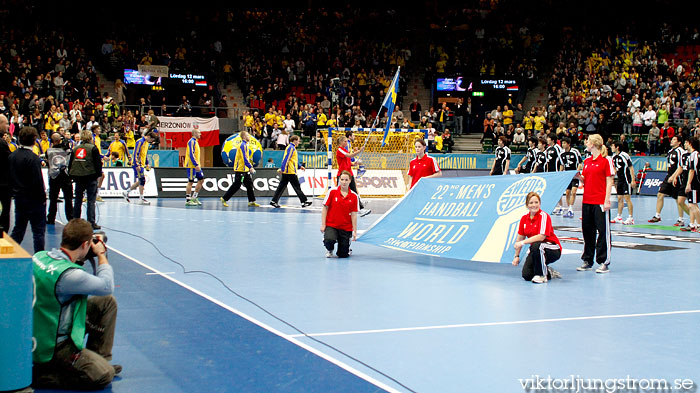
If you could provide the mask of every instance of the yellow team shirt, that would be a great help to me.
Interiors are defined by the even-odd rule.
[[[276,115],[272,113],[267,113],[266,115],[265,113],[264,119],[265,123],[270,126],[273,126],[274,123],[276,118]]]
[[[196,138],[192,137],[188,142],[187,145],[185,157],[185,168],[194,168],[199,165],[201,166],[200,161],[200,149],[198,141]]]
[[[322,113],[318,115],[317,120],[317,125],[320,126],[325,126],[327,121],[327,116],[323,113]]]
[[[296,174],[298,166],[298,156],[296,148],[293,143],[290,143],[285,150],[281,166],[281,170],[283,174]]]
[[[337,120],[332,118],[328,120],[326,124],[329,128],[338,126],[337,125]]]
[[[234,165],[233,167],[235,172],[249,172],[252,167],[251,152],[248,145],[245,141],[241,141],[241,143],[237,150],[237,152],[235,156]]]
[[[100,155],[102,156],[101,143],[101,139],[99,135],[93,134],[93,139],[94,143],[97,148]]]
[[[524,128],[527,130],[532,130],[533,128],[532,117],[526,115],[523,119],[524,123]]]
[[[56,132],[55,131],[60,127],[60,120],[63,119],[63,113],[61,112],[57,112],[53,114],[53,126],[52,131]]]
[[[442,60],[437,61],[436,64],[436,71],[439,73],[444,73],[445,71],[446,61],[441,59]]]
[[[503,123],[504,125],[508,125],[512,124],[513,118],[513,111],[509,109],[510,110],[505,111],[502,113],[503,117]]]
[[[45,153],[50,147],[50,142],[47,138],[47,140],[40,139],[39,141],[41,148],[41,150]]]
[[[133,130],[127,130],[125,136],[126,141],[128,149],[133,149],[135,146],[135,141],[134,134]]]
[[[144,136],[136,142],[134,150],[132,166],[144,167],[147,165],[147,155],[149,147],[149,143],[146,140]]]
[[[443,140],[442,136],[436,135],[435,138],[436,148],[438,151],[442,151],[443,147]]]
[[[386,89],[391,85],[392,81],[393,80],[390,80],[384,76],[382,76],[379,81],[382,86]]]
[[[123,162],[127,163],[128,154],[128,150],[127,146],[125,142],[121,140],[115,140],[109,145],[108,154],[109,158],[113,152],[117,152],[119,156],[118,159],[123,161]]]
[[[364,86],[368,83],[366,81],[367,77],[366,73],[362,73],[361,71],[361,73],[357,75],[358,85],[360,86]]]
[[[245,118],[245,127],[247,127],[252,128],[254,124],[254,117],[251,115],[247,115]]]
[[[40,141],[35,141],[35,143],[32,147],[32,151],[38,156],[40,156],[45,153],[44,152],[39,142]]]
[[[261,121],[256,121],[258,122],[254,122],[253,129],[255,133],[256,134],[257,134],[261,133],[264,127],[264,123]]]
[[[8,145],[10,152],[13,152],[17,150],[17,145],[14,143],[9,143]]]
[[[280,115],[276,115],[275,119],[276,121],[276,123],[280,128],[284,128],[284,121],[285,117]]]
[[[48,132],[53,132],[54,128],[54,121],[53,116],[49,115],[51,114],[46,114],[45,117],[45,122],[44,126],[45,130],[50,131]]]
[[[534,118],[535,123],[534,126],[536,131],[540,131],[543,130],[546,120],[544,116],[535,116],[535,120]]]

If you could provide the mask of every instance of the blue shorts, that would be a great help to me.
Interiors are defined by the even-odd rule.
[[[139,182],[141,186],[145,186],[146,182],[145,174],[144,169],[143,167],[137,167],[133,166],[135,180]]]
[[[201,170],[198,171],[193,168],[187,168],[187,172],[188,182],[192,183],[196,181],[203,180],[204,178],[203,171]]]

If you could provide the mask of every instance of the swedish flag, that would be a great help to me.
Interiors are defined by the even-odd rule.
[[[383,147],[387,138],[391,122],[393,111],[397,101],[397,94],[399,90],[399,86],[398,83],[399,79],[400,67],[398,67],[397,71],[390,86],[388,90],[385,98],[382,105],[383,107],[387,108],[387,115],[388,119],[387,123],[385,127],[384,134],[381,145]]]

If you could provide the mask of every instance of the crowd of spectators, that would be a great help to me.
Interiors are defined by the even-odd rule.
[[[313,134],[313,117],[336,118],[339,125],[366,127],[385,124],[388,119],[375,119],[385,93],[389,86],[398,67],[403,67],[399,82],[398,107],[402,105],[402,96],[406,91],[406,65],[411,56],[408,40],[403,34],[405,21],[393,11],[373,11],[368,13],[349,5],[343,9],[332,11],[323,8],[295,13],[276,11],[246,12],[239,21],[240,28],[247,33],[238,49],[233,72],[238,76],[237,83],[245,95],[245,103],[262,115],[272,106],[286,114],[290,114],[297,124],[302,124],[307,133]],[[287,23],[268,23],[284,19]],[[259,40],[265,40],[266,45],[258,45]]]
[[[213,80],[212,102],[215,107],[222,107],[218,85],[236,81],[244,95],[244,104],[263,115],[273,106],[285,115],[290,112],[300,125],[297,113],[313,110],[318,116],[322,110],[328,118],[342,110],[344,116],[348,110],[366,126],[371,126],[384,94],[398,66],[404,66],[411,55],[408,39],[404,36],[406,19],[393,10],[375,11],[348,6],[335,9],[316,8],[305,10],[231,10],[213,13],[205,17],[186,13],[183,17],[184,34],[152,30],[144,35],[140,30],[121,28],[104,35],[100,50],[101,62],[115,78],[125,68],[135,68],[139,65],[167,65],[174,71],[200,72]],[[178,106],[177,113],[183,112],[183,108],[200,106],[197,97],[189,97],[177,102],[167,102],[168,106]],[[401,78],[399,92],[406,92],[405,73]],[[151,103],[159,111],[165,102]]]
[[[26,125],[31,125],[41,130],[48,121],[47,114],[56,112],[67,115],[74,110],[73,105],[77,101],[83,104],[82,114],[85,119],[104,109],[94,65],[83,49],[72,36],[49,30],[43,35],[24,35],[22,31],[11,28],[7,33],[7,38],[0,45],[0,113],[8,117],[12,131]],[[58,116],[52,116],[51,121],[58,123],[62,118]],[[68,118],[72,119],[79,114],[74,111]]]
[[[405,11],[377,10],[349,6],[306,10],[227,10],[198,15],[185,11],[180,22],[185,28],[178,34],[156,29],[131,29],[115,20],[87,44],[60,29],[38,29],[31,35],[9,23],[5,39],[0,42],[0,109],[11,121],[11,130],[29,124],[44,130],[58,125],[75,130],[95,121],[106,130],[136,130],[157,126],[157,115],[212,115],[227,100],[216,88],[219,82],[238,82],[254,120],[249,128],[272,148],[276,145],[274,125],[281,132],[291,124],[311,138],[319,126],[380,127],[391,121],[395,128],[434,128],[436,133],[462,133],[465,113],[441,106],[415,111],[402,101],[411,64],[427,65],[425,76],[431,80],[436,73],[515,77],[527,80],[535,79],[544,45],[553,41],[546,21],[534,17],[547,2],[521,5],[516,2],[471,0],[460,8],[435,10],[422,19]],[[652,40],[645,41],[628,34],[599,38],[590,31],[563,30],[561,47],[553,60],[547,105],[527,109],[514,104],[493,109],[482,125],[489,140],[504,134],[516,142],[532,134],[553,131],[576,137],[579,142],[585,134],[596,132],[608,136],[626,134],[633,142],[648,143],[644,153],[655,153],[668,137],[668,128],[693,133],[700,99],[698,92],[700,57],[668,57],[680,45],[698,45],[698,28],[676,27],[661,22]],[[114,97],[99,91],[95,65],[108,74],[141,65],[167,65],[173,70],[196,70],[213,78],[212,90],[170,99],[139,97],[129,102],[128,88],[120,81],[104,90],[114,91]],[[402,67],[397,110],[393,119],[375,117],[397,67]],[[419,45],[410,41],[409,25],[417,23],[428,32]],[[425,46],[426,53],[417,58],[415,48]],[[264,120],[271,109],[279,121]],[[576,38],[591,33],[589,40]]]
[[[130,145],[133,145],[135,131],[157,127],[157,117],[144,105],[132,111],[125,110],[124,85],[118,79],[112,88],[100,90],[100,83],[95,65],[95,58],[77,36],[60,29],[37,29],[33,31],[30,24],[17,24],[4,12],[2,22],[6,29],[6,33],[0,43],[0,113],[6,116],[9,121],[9,134],[15,137],[23,126],[31,126],[50,135],[53,131],[62,130],[74,135],[97,124],[105,134],[115,131],[125,131]],[[23,8],[30,20],[41,21],[40,16],[32,17],[32,7]],[[115,91],[114,97],[104,90]]]
[[[514,141],[514,136],[523,133],[526,139],[531,136],[541,136],[551,132],[570,137],[581,147],[586,135],[598,133],[611,142],[617,140],[626,141],[633,154],[666,154],[671,138],[677,133],[687,137],[700,134],[700,34],[695,30],[684,28],[679,32],[670,31],[668,24],[661,24],[656,40],[645,41],[630,35],[612,35],[599,39],[581,40],[576,38],[587,32],[569,31],[563,38],[561,48],[554,59],[552,75],[547,84],[548,100],[546,107],[534,107],[524,114],[521,107],[514,111],[513,120],[509,120],[500,107],[493,110],[484,121],[484,137],[490,139],[504,134]]]
[[[440,74],[491,77],[503,77],[516,78],[522,81],[522,86],[526,88],[533,83],[538,76],[537,59],[541,56],[546,34],[546,23],[544,19],[526,16],[537,14],[536,4],[527,2],[491,1],[480,1],[473,4],[443,11],[430,21],[429,30],[429,62],[425,70],[425,86],[429,87]]]

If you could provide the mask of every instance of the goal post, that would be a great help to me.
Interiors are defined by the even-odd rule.
[[[358,155],[355,164],[362,163],[367,172],[362,176],[356,176],[358,191],[362,197],[402,197],[406,191],[408,167],[410,160],[415,157],[415,149],[414,145],[416,139],[427,139],[428,129],[390,129],[383,147],[381,143],[385,130],[381,128],[350,128],[334,127],[325,129],[319,129],[326,143],[328,176],[327,183],[327,190],[336,184],[334,178],[337,171],[336,153],[339,138],[349,132],[353,132],[354,140],[349,147],[351,151],[356,151],[364,145],[364,151]]]

